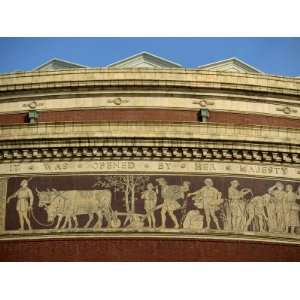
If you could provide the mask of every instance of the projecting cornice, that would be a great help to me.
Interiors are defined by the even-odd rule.
[[[153,159],[157,158],[168,159],[198,159],[213,160],[217,159],[224,160],[273,162],[282,163],[300,163],[300,130],[276,128],[259,126],[238,126],[204,123],[199,124],[181,123],[129,123],[76,123],[3,126],[0,127],[0,157],[1,161],[14,160],[30,160],[83,158],[118,159],[122,158],[135,159],[144,158]]]
[[[33,90],[42,90],[54,88],[57,90],[64,88],[105,87],[113,88],[118,86],[124,88],[125,86],[133,88],[143,87],[149,89],[154,87],[162,89],[168,88],[211,89],[222,90],[226,89],[237,92],[244,91],[262,93],[279,93],[285,95],[300,95],[300,83],[298,79],[260,74],[249,74],[221,72],[201,70],[163,69],[148,70],[144,69],[125,69],[121,70],[107,69],[77,69],[75,70],[68,70],[41,72],[33,72],[13,74],[0,75],[0,92],[21,92]]]

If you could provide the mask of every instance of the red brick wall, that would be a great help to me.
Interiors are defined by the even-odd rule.
[[[64,111],[56,111],[40,112],[39,122],[60,122],[71,121],[76,122],[87,121],[85,122],[94,121],[156,121],[197,122],[197,111],[174,110],[154,109],[98,109],[96,110]],[[283,127],[300,128],[300,120],[281,117],[264,116],[260,115],[223,112],[210,112],[209,122],[236,124],[253,125],[265,125],[279,127]],[[27,122],[25,113],[18,114],[14,114],[0,115],[0,124],[10,124],[25,123]]]
[[[83,239],[77,240],[65,239],[63,240],[17,241],[4,241],[0,242],[0,261],[300,261],[300,246],[279,244],[238,241],[180,240],[140,239]]]
[[[197,121],[197,116],[196,112],[190,111],[184,111],[152,109],[99,109],[95,110],[89,110],[67,111],[55,111],[39,112],[39,122],[59,122],[72,121],[76,122],[89,121],[156,121],[164,120],[169,121]],[[0,115],[0,124],[7,124],[26,123],[26,114],[20,114]]]
[[[300,119],[294,119],[283,117],[264,116],[260,115],[250,114],[244,114],[224,112],[211,112],[209,120],[211,122],[223,123],[251,125],[264,125],[268,126],[281,127],[300,128]]]

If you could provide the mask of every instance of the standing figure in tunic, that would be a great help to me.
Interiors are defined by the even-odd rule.
[[[267,215],[268,231],[271,232],[276,232],[277,227],[276,208],[274,197],[272,197],[272,195],[266,192],[265,197],[269,199],[268,200],[266,204]]]
[[[281,182],[277,182],[275,185],[268,189],[269,194],[271,194],[273,198],[275,207],[277,229],[277,231],[282,232],[286,232],[287,228],[286,220],[286,216],[288,215],[287,194],[284,190],[284,186]]]
[[[287,214],[287,218],[286,222],[287,226],[286,231],[288,233],[290,228],[292,234],[296,232],[295,231],[296,227],[299,227],[299,206],[297,202],[297,194],[293,191],[293,187],[291,184],[287,184],[286,187],[286,191],[288,206],[289,213]]]
[[[157,202],[157,194],[152,183],[148,183],[147,186],[147,190],[146,190],[142,193],[141,198],[144,199],[144,208],[146,212],[148,222],[150,229],[151,227],[155,228],[156,226],[156,221],[155,216],[154,214]]]
[[[300,185],[299,185],[297,190],[296,193],[296,204],[298,204],[299,206],[300,200]],[[299,214],[298,212],[298,216],[299,218]],[[297,231],[296,233],[298,233]],[[296,232],[296,229],[295,230]]]
[[[167,212],[174,224],[174,228],[179,228],[179,224],[177,218],[174,213],[174,211],[180,209],[181,207],[177,200],[182,199],[184,199],[185,195],[185,193],[189,190],[190,182],[186,181],[184,181],[182,185],[169,185],[165,179],[163,178],[159,178],[155,180],[160,184],[161,188],[161,195],[163,199],[163,202],[161,211],[161,215],[162,223],[161,227],[164,228],[166,227],[166,218]]]
[[[17,198],[16,210],[17,210],[19,218],[20,225],[20,229],[23,230],[25,229],[24,224],[24,220],[27,225],[28,229],[31,230],[31,224],[29,218],[29,212],[32,207],[33,203],[33,194],[31,190],[28,186],[28,181],[26,180],[22,180],[20,184],[21,187],[12,195],[7,198],[7,203],[9,203],[11,199],[16,198]]]
[[[228,216],[231,221],[232,230],[235,231],[243,231],[246,223],[246,204],[244,198],[245,194],[251,193],[251,190],[246,188],[239,190],[238,191],[239,182],[236,180],[234,180],[230,182],[230,186],[228,189],[228,193],[229,209],[227,213]]]
[[[204,229],[210,229],[211,225],[211,218],[212,218],[218,230],[220,230],[220,227],[219,222],[216,216],[216,212],[219,208],[219,205],[223,202],[222,197],[221,199],[222,195],[214,186],[213,188],[213,183],[212,179],[208,178],[207,177],[204,181],[205,186],[198,190],[192,193],[189,193],[188,196],[195,196],[193,200],[195,200],[195,204],[198,208],[203,207],[205,215],[206,221],[206,228]]]

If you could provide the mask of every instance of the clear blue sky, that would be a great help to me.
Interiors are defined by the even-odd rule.
[[[185,67],[189,68],[232,57],[237,57],[243,60],[247,63],[267,73],[279,75],[296,76],[300,76],[300,38],[189,38],[184,38],[0,38],[0,72],[12,72],[18,70],[28,71],[34,68],[52,58],[56,57],[92,67],[99,67],[104,66],[142,51],[147,51],[178,63]]]

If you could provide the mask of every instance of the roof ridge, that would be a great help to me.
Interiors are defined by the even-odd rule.
[[[34,68],[33,71],[36,71],[41,68],[54,61],[63,62],[63,63],[75,65],[81,67],[87,68],[90,66],[82,65],[77,63],[62,59],[55,57],[52,58],[48,60],[44,63]]]
[[[232,57],[221,60],[217,61],[202,65],[201,65],[196,68],[200,69],[211,66],[217,65],[231,61],[235,61],[255,71],[259,73],[265,73],[255,67],[247,63],[241,59],[237,57]]]
[[[179,64],[165,58],[159,56],[147,51],[142,51],[135,54],[117,61],[110,64],[106,65],[106,67],[112,67],[114,66],[125,62],[138,57],[140,56],[147,55],[150,57],[154,58],[163,62],[166,62],[173,65],[178,67],[182,67],[183,66]]]

